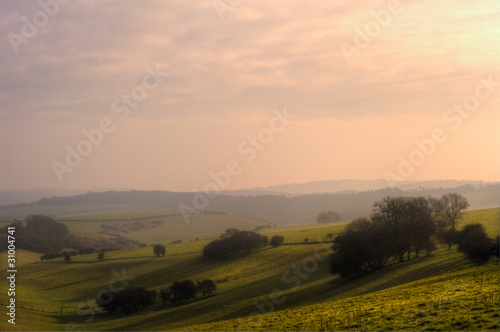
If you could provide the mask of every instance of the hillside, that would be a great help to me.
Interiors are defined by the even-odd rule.
[[[258,310],[256,304],[268,303],[272,293],[280,290],[287,299],[273,305],[272,314],[264,316],[259,329],[269,330],[346,329],[417,329],[418,325],[425,328],[460,329],[498,329],[498,278],[498,259],[493,259],[486,265],[477,267],[453,249],[441,246],[430,257],[411,260],[401,264],[395,264],[365,277],[352,281],[343,281],[329,273],[327,259],[330,245],[318,243],[328,232],[337,233],[343,226],[308,226],[264,229],[267,235],[279,233],[290,241],[278,248],[265,247],[245,256],[221,261],[205,261],[201,259],[201,250],[208,240],[192,241],[166,245],[167,253],[165,257],[154,257],[150,247],[107,252],[104,261],[97,261],[95,254],[77,256],[68,264],[59,259],[46,262],[33,262],[31,255],[19,257],[16,299],[18,306],[19,323],[13,329],[24,330],[171,330],[187,329],[233,330],[241,326],[240,318],[251,327],[251,322],[245,321],[249,314]],[[100,292],[120,285],[116,280],[117,273],[129,279],[124,279],[128,286],[156,289],[186,278],[197,280],[208,278],[218,281],[216,295],[177,307],[164,306],[159,302],[153,307],[131,316],[96,314],[95,318],[77,308],[92,300]],[[482,222],[491,237],[498,233],[499,209],[467,212],[461,226],[473,222]],[[311,264],[305,276],[299,279],[294,267],[301,267],[316,255],[317,268]],[[0,293],[0,303],[6,304],[7,293]],[[450,312],[459,313],[454,322],[450,319]],[[0,287],[7,287],[5,279],[0,282]],[[6,323],[2,321],[0,328],[6,331]],[[4,256],[0,268],[6,269]],[[354,325],[354,321],[360,319],[362,324]],[[311,239],[304,243],[304,237]]]
[[[197,214],[190,217],[188,224],[178,212],[159,211],[155,212],[142,212],[142,218],[134,217],[138,213],[128,213],[93,215],[61,216],[55,220],[67,225],[71,233],[92,238],[97,238],[103,236],[122,236],[126,238],[148,244],[159,243],[168,243],[179,240],[189,240],[213,238],[217,237],[228,228],[236,228],[242,230],[254,230],[258,228],[275,227],[273,224],[252,219],[222,214]]]
[[[345,179],[341,180],[327,180],[304,183],[287,184],[271,186],[263,188],[255,188],[254,190],[262,194],[267,193],[279,193],[289,195],[299,195],[323,193],[351,192],[368,191],[373,191],[383,189],[388,187],[388,181],[384,179],[362,180]],[[415,181],[407,180],[395,182],[391,187],[401,190],[417,190],[423,188],[431,189],[444,188],[454,188],[469,185],[485,185],[496,184],[482,181],[451,180]],[[251,193],[251,189],[245,191]]]

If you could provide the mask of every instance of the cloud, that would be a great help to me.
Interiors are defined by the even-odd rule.
[[[351,2],[303,1],[244,2],[224,14],[224,22],[220,20],[210,1],[73,1],[59,7],[59,12],[15,53],[9,42],[8,33],[22,34],[23,16],[32,21],[34,14],[42,10],[37,1],[3,1],[0,16],[0,29],[3,37],[0,41],[0,127],[18,127],[18,133],[29,136],[33,126],[56,132],[57,140],[41,138],[48,155],[61,155],[66,145],[78,140],[82,129],[94,126],[102,117],[116,117],[110,106],[113,101],[140,84],[147,73],[146,66],[168,65],[169,76],[141,102],[118,130],[128,132],[136,125],[138,133],[161,133],[160,122],[171,131],[176,126],[183,128],[199,141],[213,135],[213,145],[230,140],[239,141],[236,129],[228,138],[216,130],[231,127],[251,132],[246,125],[259,126],[272,108],[286,105],[301,119],[317,124],[326,123],[337,129],[338,123],[350,123],[349,128],[367,128],[366,119],[394,118],[421,119],[418,124],[420,131],[426,131],[428,123],[439,121],[444,110],[455,102],[460,101],[473,89],[479,76],[498,73],[500,54],[498,47],[500,8],[497,1],[440,3],[429,1],[401,2],[402,13],[391,16],[391,22],[347,63],[339,43],[353,43],[355,28],[364,29],[367,23],[374,20],[373,14],[387,9],[386,1]],[[316,136],[314,127],[306,126],[307,130],[290,141],[325,146],[321,136]],[[367,141],[363,134],[350,132],[347,145],[354,149],[357,144],[366,145]],[[7,142],[0,152],[8,155],[20,147],[10,140],[13,133],[1,135]],[[177,142],[193,154],[201,153],[204,144],[186,144],[184,140]],[[401,132],[414,132],[415,121],[402,121]],[[344,139],[341,128],[327,141]],[[307,171],[301,170],[296,176],[308,178]],[[222,155],[211,160],[212,166],[218,163]],[[205,168],[193,168],[192,172],[206,172]],[[343,157],[347,161],[351,155],[344,150]],[[304,161],[312,155],[303,151]],[[197,136],[196,127],[204,134]],[[140,134],[134,138],[141,144]],[[323,177],[328,177],[326,170],[322,170]]]

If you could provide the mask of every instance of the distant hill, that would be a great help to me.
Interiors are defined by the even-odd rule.
[[[222,212],[237,216],[285,225],[313,223],[320,212],[330,210],[340,213],[342,220],[350,220],[354,218],[368,216],[372,208],[373,202],[387,196],[438,196],[450,192],[457,192],[465,196],[470,201],[470,210],[496,207],[500,206],[500,184],[490,184],[480,183],[459,186],[452,188],[444,188],[403,190],[395,188],[389,188],[350,193],[313,194],[293,196],[280,195],[236,196],[224,194],[219,194],[212,198],[207,197],[202,193],[185,193],[161,191],[114,191],[90,193],[66,197],[43,198],[35,203],[12,205],[0,207],[0,220],[19,218],[23,218],[27,215],[37,213],[49,214],[55,217],[72,213],[109,213],[126,211],[171,210],[178,210],[181,205],[187,210],[193,211],[203,201],[208,202],[201,210]]]
[[[86,193],[93,190],[87,189],[77,189],[73,190],[71,189],[49,188],[44,188],[42,189],[34,189],[12,190],[0,190],[0,206],[5,205],[17,204],[24,203],[35,202],[43,198],[53,197],[70,196]],[[129,190],[131,189],[104,188],[96,191],[121,190]],[[97,189],[92,189],[95,191]]]
[[[339,192],[346,193],[351,193],[363,191],[376,190],[387,188],[389,185],[388,181],[383,179],[362,180],[348,179],[341,180],[328,180],[303,183],[287,184],[258,188],[222,192],[231,195],[266,195],[270,194],[301,195],[321,193],[335,193]],[[403,190],[427,189],[452,188],[467,185],[479,185],[500,184],[500,182],[492,182],[461,180],[443,180],[421,181],[412,181],[400,181],[390,187],[392,187]]]
[[[264,187],[221,191],[220,194],[232,196],[246,196],[279,195],[294,196],[312,194],[335,193],[355,193],[364,191],[384,189],[389,186],[388,180],[381,179],[363,180],[346,179],[342,180],[329,180],[301,183],[287,184]],[[76,189],[44,188],[40,189],[6,190],[0,190],[0,206],[35,202],[43,198],[74,196],[91,192],[122,191],[130,191],[134,189],[130,188],[110,188]],[[500,184],[500,182],[492,182],[461,180],[434,180],[432,181],[400,181],[391,187],[403,190],[411,190],[425,188],[430,189],[447,188],[451,188],[468,185],[483,185]]]

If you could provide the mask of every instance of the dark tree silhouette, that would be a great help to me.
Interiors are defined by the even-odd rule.
[[[155,245],[153,249],[154,255],[158,256],[165,256],[166,252],[166,250],[165,246],[158,244],[156,245]]]
[[[384,267],[387,261],[393,254],[391,246],[387,241],[388,227],[383,224],[377,223],[365,218],[361,218],[355,220],[348,224],[343,232],[335,238],[332,248],[335,252],[332,256],[330,263],[330,269],[333,274],[338,274],[344,278],[356,278]]]
[[[423,197],[386,197],[380,201],[375,202],[371,218],[375,222],[383,224],[388,227],[388,240],[392,247],[394,254],[400,262],[404,262],[404,255],[407,254],[408,261],[412,251],[419,251],[425,249],[432,249],[432,245],[429,243],[436,230],[430,201]]]
[[[154,304],[156,296],[156,291],[154,290],[149,291],[141,287],[130,287],[118,293],[113,294],[110,292],[101,292],[99,296],[96,300],[97,304],[110,313],[111,315],[118,310],[120,310],[126,315],[130,314]]]
[[[260,237],[259,246],[264,247],[268,245],[269,244],[269,240],[268,236],[262,235],[260,235]]]
[[[169,289],[167,288],[161,288],[160,291],[160,297],[163,303],[163,305],[166,305],[166,303],[169,299],[171,294]]]
[[[483,225],[477,223],[465,225],[461,232],[459,232],[458,237],[458,250],[466,254],[469,259],[477,263],[482,263],[486,262],[489,258],[491,254],[491,246],[493,241],[488,237],[486,233]]]
[[[271,239],[270,244],[271,246],[276,247],[277,247],[283,244],[284,240],[284,237],[280,235],[274,235]]]
[[[100,252],[97,256],[98,260],[100,260],[100,261],[104,260],[105,254],[104,252]]]
[[[500,236],[497,236],[492,242],[490,250],[491,254],[495,256],[499,257],[500,245]]]
[[[203,298],[207,297],[205,296],[210,296],[215,292],[217,287],[216,286],[215,282],[209,279],[204,279],[206,280],[198,281],[197,283],[198,291],[202,293]]]
[[[196,300],[196,293],[198,292],[198,288],[196,284],[190,279],[186,279],[181,282],[176,281],[168,288],[173,297],[172,302],[177,305],[181,304],[184,300],[188,301],[190,299]]]
[[[204,247],[203,254],[204,258],[226,258],[237,255],[247,253],[254,249],[261,247],[267,244],[268,239],[267,237],[251,231],[240,231],[236,229],[228,229],[219,238],[209,243]]]

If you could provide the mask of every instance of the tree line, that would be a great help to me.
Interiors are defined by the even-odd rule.
[[[462,231],[458,232],[456,227],[465,210],[469,205],[466,198],[456,193],[443,194],[440,198],[412,197],[386,197],[374,203],[370,218],[359,218],[354,220],[335,238],[332,248],[334,252],[330,261],[330,269],[333,274],[338,274],[344,278],[355,278],[373,272],[382,268],[391,260],[400,263],[411,259],[412,255],[416,258],[423,254],[428,257],[436,248],[436,242],[440,241],[448,244],[449,249],[454,242],[459,244],[458,249],[477,262],[485,262],[492,253],[498,255],[498,238],[494,241],[487,236],[483,226],[479,224],[466,225]]]
[[[191,300],[198,301],[197,294],[201,294],[202,299],[213,295],[217,288],[215,282],[209,279],[195,282],[190,279],[186,279],[182,281],[176,281],[168,287],[164,287],[159,289],[148,290],[143,287],[130,287],[118,293],[104,292],[100,293],[96,299],[96,304],[111,315],[120,312],[126,315],[132,314],[142,309],[145,309],[155,304],[158,295],[164,306],[168,303],[174,306],[179,306]]]
[[[280,246],[284,241],[284,237],[280,235],[276,235],[271,238],[271,241],[267,236],[251,231],[241,231],[237,229],[231,228],[225,231],[218,239],[212,241],[205,246],[203,250],[203,257],[211,259],[212,258],[222,259],[248,253],[255,249],[267,246],[269,244],[274,247]]]

